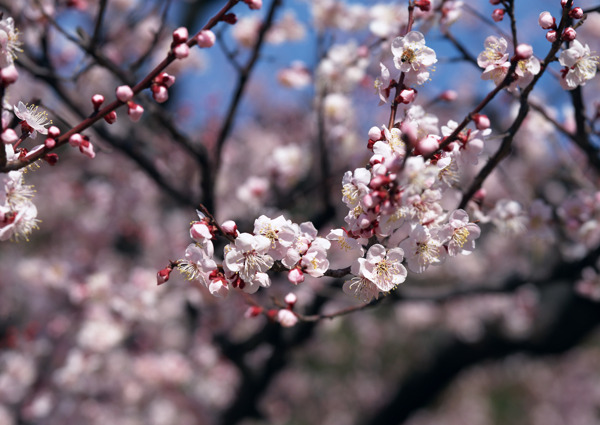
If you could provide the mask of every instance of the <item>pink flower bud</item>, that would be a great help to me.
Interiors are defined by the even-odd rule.
[[[298,322],[298,318],[297,317],[292,311],[286,309],[282,309],[278,311],[277,316],[277,321],[284,327],[292,327]]]
[[[129,106],[128,110],[128,114],[131,120],[131,121],[135,122],[139,121],[144,111],[143,107],[140,105],[129,101],[128,106]]]
[[[109,124],[113,124],[117,119],[117,115],[115,111],[111,111],[104,116],[104,120]]]
[[[401,122],[400,129],[403,135],[411,146],[414,146],[418,139],[418,125],[413,121],[407,121],[409,120]]]
[[[13,65],[10,65],[0,70],[0,79],[4,87],[8,86],[16,82],[18,78],[18,72],[17,68]]]
[[[228,13],[224,15],[223,15],[221,19],[222,21],[231,25],[233,25],[236,23],[237,23],[238,18],[237,17],[234,13]]]
[[[117,99],[124,103],[132,99],[134,95],[134,93],[132,89],[127,85],[124,85],[117,87],[116,92]]]
[[[77,147],[81,145],[83,141],[83,140],[82,136],[78,133],[74,133],[76,134],[71,135],[69,139],[69,144],[74,147]]]
[[[563,8],[567,5],[568,1],[569,0],[561,0],[561,7],[563,7]]]
[[[263,314],[261,313],[265,310],[261,307],[257,306],[250,306],[246,311],[244,315],[247,318],[257,317],[258,315]]]
[[[531,58],[533,55],[533,51],[532,46],[524,43],[520,43],[515,49],[515,58],[518,60],[525,60]]]
[[[215,34],[210,30],[203,30],[198,33],[196,37],[196,41],[199,47],[202,48],[209,48],[213,46],[215,44],[216,38]]]
[[[189,36],[188,29],[184,27],[180,27],[175,30],[174,30],[172,35],[173,37],[173,43],[177,45],[177,44],[181,44],[186,42]]]
[[[172,268],[169,266],[157,272],[157,285],[161,285],[169,280],[170,274],[172,272]]]
[[[482,202],[485,198],[487,194],[487,191],[483,188],[482,188],[475,192],[473,199],[477,202]]]
[[[177,59],[183,59],[188,57],[189,55],[190,50],[188,45],[184,43],[183,43],[175,46],[174,46],[172,50],[174,55]]]
[[[295,269],[291,269],[288,273],[288,279],[292,284],[297,285],[303,282],[304,280],[304,275],[302,271],[298,268],[293,268]]]
[[[49,153],[45,155],[44,154],[43,159],[51,166],[52,166],[56,165],[59,159],[58,155],[55,153]]]
[[[484,130],[490,127],[491,124],[489,119],[486,115],[480,114],[476,114],[473,116],[473,120],[478,130]]]
[[[413,89],[406,89],[402,90],[398,97],[402,104],[408,104],[410,103],[415,99],[416,95],[416,91]]]
[[[56,146],[56,142],[54,138],[49,138],[51,137],[47,138],[46,137],[44,144],[46,148],[51,149],[55,147]]]
[[[450,102],[456,100],[458,96],[457,92],[453,90],[446,90],[440,95],[440,99],[444,101]]]
[[[382,133],[380,128],[375,126],[374,126],[370,128],[368,132],[368,136],[370,140],[377,141],[381,139],[382,137]]]
[[[582,18],[584,14],[582,8],[580,7],[575,7],[569,12],[569,16],[574,19],[580,19]]]
[[[431,10],[431,4],[430,0],[419,0],[415,1],[414,5],[424,12],[427,12]]]
[[[369,187],[373,189],[377,189],[384,185],[388,184],[390,181],[389,177],[385,175],[379,175],[372,178],[369,184]],[[365,195],[368,196],[370,195]]]
[[[104,96],[103,96],[99,94],[96,94],[92,96],[92,103],[95,109],[98,110],[104,101],[105,100]]]
[[[50,126],[48,129],[48,135],[53,138],[56,138],[60,136],[60,132],[61,133],[59,128],[55,126]]]
[[[361,201],[364,207],[369,209],[375,206],[375,201],[374,197],[370,194],[367,194],[363,196],[362,201]]]
[[[3,143],[6,144],[12,144],[16,142],[19,138],[16,132],[12,129],[7,129],[2,132],[1,137]]]
[[[499,22],[503,20],[505,12],[504,9],[503,9],[497,8],[499,9],[495,9],[492,14],[492,18],[495,22]]]
[[[555,18],[553,17],[552,16],[550,12],[546,11],[542,12],[541,12],[538,18],[538,23],[542,29],[551,29],[555,27]]]
[[[553,43],[554,42],[557,40],[557,33],[555,30],[551,30],[546,33],[546,38],[548,41]]]
[[[416,148],[419,153],[424,156],[427,156],[435,152],[439,147],[439,141],[438,136],[432,135],[428,135],[427,137],[418,141]]]
[[[166,101],[169,97],[167,88],[163,85],[153,85],[151,89],[152,89],[152,92],[154,100],[158,103],[162,103]]]
[[[83,143],[79,146],[80,152],[92,159],[96,156],[95,155],[93,144],[87,140],[84,139]]]
[[[577,35],[576,30],[571,27],[567,27],[564,31],[562,37],[563,40],[567,41],[571,41],[575,39]]]
[[[248,5],[251,10],[260,10],[262,6],[262,0],[244,0],[244,2]]]
[[[293,293],[289,293],[285,296],[284,300],[286,303],[290,308],[294,306],[297,301],[297,296]]]
[[[238,236],[237,224],[232,220],[227,220],[221,224],[221,228],[229,235],[236,237]]]
[[[165,72],[161,72],[154,80],[154,82],[160,85],[163,85],[168,88],[172,86],[176,80],[175,76],[173,76]]]

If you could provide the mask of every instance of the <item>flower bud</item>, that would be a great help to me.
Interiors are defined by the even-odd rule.
[[[168,100],[168,96],[169,97],[167,88],[163,85],[159,85],[155,84],[151,86],[152,93],[154,100],[158,103],[162,103]]]
[[[221,224],[221,228],[229,235],[236,237],[238,236],[237,224],[232,220],[227,220]]]
[[[168,281],[172,270],[171,266],[169,266],[165,268],[157,272],[157,285],[160,285]]]
[[[477,114],[473,115],[473,120],[475,123],[477,129],[480,130],[484,130],[490,127],[491,124],[489,119],[486,115],[480,114]]]
[[[248,5],[251,10],[260,10],[262,6],[262,0],[244,0],[244,2]]]
[[[183,43],[175,46],[174,46],[172,50],[174,55],[177,59],[183,59],[188,57],[189,55],[190,50],[188,45],[184,43]]]
[[[297,317],[292,311],[286,309],[282,309],[278,311],[277,316],[277,321],[284,327],[292,327],[298,322],[298,318]]]
[[[399,97],[400,102],[404,104],[408,104],[412,102],[415,99],[416,95],[416,91],[413,89],[406,89],[402,90],[398,97]]]
[[[94,94],[96,95],[93,95],[91,100],[95,110],[98,110],[104,101],[105,100],[104,96],[103,96],[99,94]]]
[[[368,134],[369,139],[375,141],[381,140],[382,136],[382,133],[380,128],[376,126],[374,126],[369,129]]]
[[[177,45],[180,44],[184,43],[187,41],[189,34],[187,28],[183,27],[180,27],[175,30],[174,30],[172,34],[173,38],[173,43]]]
[[[569,16],[574,19],[580,19],[582,18],[584,14],[582,8],[580,7],[575,7],[569,12]]]
[[[16,142],[19,138],[16,132],[12,129],[7,129],[2,132],[2,133],[0,137],[1,138],[3,143],[6,144],[11,144]]]
[[[414,5],[424,12],[427,12],[431,10],[431,1],[429,0],[419,0],[415,1]]]
[[[104,120],[109,124],[113,124],[117,119],[117,115],[115,111],[113,111],[115,110],[111,111],[104,116]]]
[[[533,51],[532,46],[524,43],[520,43],[515,49],[515,58],[518,60],[525,60],[531,58],[533,55]]]
[[[233,13],[228,13],[224,15],[223,15],[221,19],[224,22],[233,25],[236,23],[237,23],[237,16]]]
[[[128,105],[128,114],[132,122],[136,122],[139,121],[144,111],[143,107],[140,105],[133,102],[129,102]]]
[[[564,31],[562,37],[563,40],[566,41],[571,41],[575,39],[577,35],[576,30],[571,27],[567,27]]]
[[[499,22],[503,20],[505,12],[504,9],[503,9],[497,8],[499,9],[495,9],[492,14],[492,18],[495,22]]]
[[[58,127],[51,125],[48,129],[48,133],[49,137],[56,138],[58,138],[60,135],[60,130]]]
[[[132,99],[134,95],[134,93],[132,89],[127,85],[124,85],[117,87],[116,92],[117,99],[124,103]]]
[[[1,69],[0,70],[0,79],[4,87],[8,86],[16,82],[18,78],[18,72],[17,68],[13,65],[10,65],[6,67]]]
[[[197,34],[196,39],[195,37],[197,43],[200,48],[209,48],[213,46],[215,44],[216,38],[215,34],[210,30],[202,30]]]
[[[541,12],[538,18],[538,23],[542,29],[551,29],[555,27],[555,18],[553,17],[552,16],[550,12],[546,11],[542,12]]]
[[[297,296],[293,293],[289,293],[285,296],[284,300],[289,307],[292,308],[295,304],[297,301]]]
[[[490,0],[490,4],[495,5],[496,5],[500,4],[501,0]]]
[[[51,166],[52,166],[56,165],[59,159],[58,155],[55,153],[49,153],[45,155],[44,154],[43,159]]]
[[[435,152],[439,147],[439,141],[438,136],[433,135],[429,135],[426,137],[418,141],[416,148],[419,153],[424,156],[427,156]]]
[[[51,149],[55,147],[56,145],[56,141],[54,138],[48,137],[50,138],[46,138],[44,144],[46,148]]]
[[[444,101],[450,102],[456,100],[458,96],[457,92],[453,90],[446,90],[440,95],[440,99]]]
[[[553,43],[554,42],[557,40],[557,33],[555,30],[551,30],[546,33],[546,38],[548,41]]]
[[[78,133],[74,133],[76,134],[71,135],[69,139],[69,144],[74,147],[77,147],[81,145],[83,141],[83,137]]]
[[[244,315],[246,318],[250,318],[259,316],[265,310],[261,307],[257,306],[250,306],[246,311]]]
[[[297,285],[303,282],[305,278],[303,272],[298,268],[294,268],[289,271],[287,276],[289,281],[293,284]]]

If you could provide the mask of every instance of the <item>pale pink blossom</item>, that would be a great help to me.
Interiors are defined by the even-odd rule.
[[[592,56],[588,44],[583,45],[577,40],[573,40],[569,48],[562,51],[559,57],[560,64],[565,67],[562,73],[562,77],[560,81],[562,87],[568,90],[572,90],[578,86],[583,86],[589,80],[595,77],[599,60],[598,56]]]
[[[474,223],[469,222],[468,214],[463,210],[459,209],[452,212],[446,225],[442,227],[438,234],[443,243],[447,244],[448,255],[452,257],[459,254],[466,255],[471,254],[475,247],[475,241],[480,235],[481,231],[479,227]]]
[[[419,85],[425,83],[429,78],[429,67],[437,62],[435,51],[425,45],[425,39],[422,33],[415,31],[411,31],[403,37],[398,37],[393,40],[391,49],[394,56],[394,63],[397,69],[406,74],[405,82],[408,84],[415,84]]]
[[[48,115],[46,111],[38,111],[38,106],[32,105],[27,106],[20,101],[14,107],[13,112],[22,121],[22,125],[25,124],[31,138],[34,140],[38,132],[41,134],[46,135],[48,131],[46,126],[52,123],[52,121],[48,122]]]
[[[327,256],[327,251],[331,245],[330,241],[326,239],[318,237],[312,243],[310,247],[302,257],[300,264],[303,271],[313,277],[321,277],[329,267],[329,262]]]
[[[261,235],[253,235],[246,233],[242,233],[236,239],[234,245],[227,245],[223,265],[226,271],[239,274],[238,275],[246,284],[243,291],[251,293],[256,292],[260,286],[266,287],[270,286],[270,280],[266,272],[271,268],[274,263],[273,258],[267,254],[271,245],[271,241],[267,238]]]
[[[357,259],[359,265],[360,275],[373,282],[381,292],[388,292],[406,280],[407,273],[405,268],[401,263],[404,257],[402,248],[395,248],[388,250],[383,246],[379,244],[374,244],[368,251],[365,258],[361,258]]]
[[[399,247],[403,249],[408,268],[415,273],[422,273],[431,265],[440,264],[444,258],[444,254],[441,242],[436,236],[432,236],[428,228],[421,225],[416,225],[409,233],[409,237],[400,243]]]
[[[501,37],[499,38],[495,36],[488,36],[484,43],[485,50],[479,54],[477,60],[478,65],[482,68],[487,68],[493,65],[501,65],[508,61],[509,55],[506,51],[507,49],[507,41]]]

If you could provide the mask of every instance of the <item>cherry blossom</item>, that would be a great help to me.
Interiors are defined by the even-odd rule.
[[[395,248],[388,250],[380,244],[376,244],[370,247],[365,258],[361,258],[357,259],[360,266],[360,275],[373,282],[378,289],[383,292],[388,292],[406,280],[407,273],[405,268],[401,263],[404,257],[402,248]]]
[[[14,21],[12,17],[7,17],[0,20],[0,68],[5,68],[11,66],[16,58],[16,52],[22,51],[20,47],[21,43],[18,39],[18,31],[14,25]]]
[[[447,241],[447,245],[448,255],[452,257],[459,254],[466,255],[471,254],[475,248],[475,241],[480,235],[481,231],[479,227],[474,223],[469,222],[468,214],[463,210],[459,210],[452,211],[447,224],[439,232],[439,238],[443,241]]]
[[[267,254],[272,242],[267,237],[260,235],[253,235],[246,233],[242,233],[236,238],[234,246],[228,245],[225,250],[226,252],[223,265],[226,272],[238,274],[245,284],[242,289],[246,292],[251,293],[256,292],[260,286],[266,287],[270,286],[270,280],[268,276],[265,272],[273,266],[274,262],[273,258]]]
[[[22,121],[22,125],[32,139],[35,139],[38,132],[45,135],[49,132],[46,126],[53,122],[48,122],[48,116],[46,111],[38,111],[38,106],[31,104],[33,105],[26,106],[23,102],[19,101],[18,105],[14,105],[14,113]]]
[[[429,266],[441,263],[445,257],[442,248],[442,242],[437,235],[431,235],[430,230],[424,226],[420,225],[416,225],[409,233],[409,237],[400,243],[399,247],[403,249],[408,268],[415,273],[421,273],[426,270]]]
[[[598,56],[593,56],[588,45],[583,45],[577,40],[573,40],[569,48],[562,51],[559,57],[559,63],[565,67],[562,73],[562,77],[560,81],[562,87],[568,90],[572,90],[578,86],[583,86],[589,80],[595,77],[599,60]]]
[[[415,84],[420,85],[426,82],[429,78],[429,67],[437,62],[435,51],[425,45],[425,39],[422,33],[415,31],[411,31],[403,37],[398,37],[393,40],[391,48],[394,56],[394,63],[397,69],[405,73],[407,84]]]

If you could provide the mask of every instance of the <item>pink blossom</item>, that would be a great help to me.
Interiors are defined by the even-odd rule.
[[[388,292],[404,281],[407,275],[407,271],[401,263],[404,257],[403,249],[399,248],[395,248],[388,250],[380,244],[375,244],[369,249],[365,258],[360,258],[357,260],[359,264],[359,274],[374,283],[377,288],[382,292]]]
[[[425,45],[425,39],[422,33],[415,31],[411,31],[403,37],[398,37],[393,40],[391,49],[394,56],[394,63],[397,69],[406,74],[406,84],[422,84],[428,80],[429,76],[428,67],[437,62],[435,51]]]
[[[577,39],[571,42],[569,48],[562,51],[559,57],[560,64],[566,67],[562,74],[560,81],[563,88],[571,90],[581,85],[585,85],[587,81],[595,77],[599,60],[598,56],[592,56],[588,45],[582,45]]]

